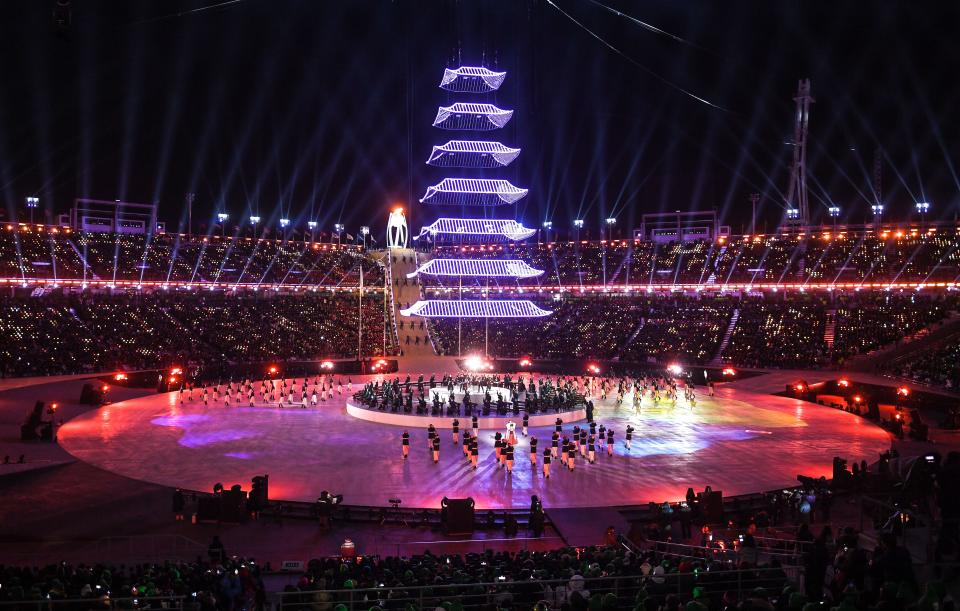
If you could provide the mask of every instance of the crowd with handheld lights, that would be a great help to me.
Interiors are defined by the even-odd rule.
[[[234,295],[211,292],[157,292],[128,294],[54,293],[39,295],[31,293],[0,297],[0,376],[46,375],[164,368],[177,363],[201,366],[207,371],[236,364],[275,361],[310,360],[357,357],[358,317],[363,315],[363,356],[383,354],[385,337],[387,352],[396,351],[393,333],[384,334],[384,311],[382,299],[365,299],[359,312],[356,296],[322,292],[295,294],[269,292]]]
[[[652,359],[662,362],[677,361],[692,364],[706,364],[719,355],[721,361],[744,367],[775,368],[811,368],[842,364],[853,356],[890,344],[939,324],[958,308],[960,300],[956,294],[907,291],[836,293],[768,293],[719,295],[697,294],[568,297],[543,302],[555,313],[546,319],[520,321],[493,320],[488,323],[469,319],[458,321],[437,320],[428,322],[434,343],[443,353],[457,355],[458,346],[464,352],[482,350],[486,344],[493,355],[508,358],[531,357],[546,359],[615,359],[637,363]]]
[[[276,239],[257,239],[239,236],[164,234],[150,235],[82,232],[51,226],[7,225],[5,229],[0,228],[0,278],[15,286],[33,286],[42,285],[162,288],[171,289],[180,287],[234,289],[286,287],[290,289],[337,288],[357,288],[362,267],[365,286],[383,286],[385,269],[378,262],[364,256],[360,247],[336,244]]]
[[[921,229],[915,228],[902,230],[864,231],[732,236],[711,240],[657,242],[641,239],[507,243],[476,245],[439,246],[436,250],[436,257],[483,259],[516,258],[546,273],[537,277],[492,284],[515,290],[518,286],[570,291],[644,290],[648,288],[700,290],[742,288],[797,290],[905,287],[911,288],[921,285],[932,288],[956,287],[960,270],[960,229],[953,227]],[[428,284],[437,288],[450,285],[437,277]]]

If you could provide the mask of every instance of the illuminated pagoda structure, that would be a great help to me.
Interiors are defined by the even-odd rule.
[[[520,223],[512,219],[468,219],[441,217],[433,223],[422,228],[417,239],[427,236],[435,237],[445,235],[457,236],[468,239],[501,240],[520,241],[531,237],[536,233],[536,229],[526,228]]]
[[[480,207],[487,211],[516,203],[528,194],[528,190],[501,178],[447,177],[426,189],[419,203],[434,206]],[[539,318],[552,313],[525,299],[464,299],[454,300],[420,300],[400,312],[404,315],[432,318]],[[544,273],[517,259],[472,259],[436,258],[423,263],[409,276],[426,275],[459,279],[461,292],[464,279],[486,282],[488,292],[490,279],[515,280],[538,277]],[[425,164],[435,167],[488,170],[507,167],[521,152],[498,141],[459,139],[452,139],[433,148]],[[513,219],[462,218],[441,217],[422,229],[418,238],[427,236],[434,240],[443,240],[447,236],[478,241],[501,240],[519,241],[531,237],[535,232]],[[504,110],[488,102],[454,102],[439,108],[432,126],[447,130],[470,131],[489,131],[503,128],[513,116],[513,110]],[[484,67],[463,66],[446,69],[440,84],[441,89],[454,93],[486,94],[497,91],[506,77],[506,72],[496,72]]]

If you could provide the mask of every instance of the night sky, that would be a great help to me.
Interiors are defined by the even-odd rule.
[[[169,229],[186,220],[184,194],[195,192],[194,230],[207,225],[214,212],[225,209],[235,222],[257,212],[265,219],[316,219],[326,231],[336,222],[382,228],[389,206],[413,202],[442,177],[465,173],[424,166],[431,145],[472,135],[431,128],[437,106],[470,99],[437,88],[444,67],[482,64],[509,72],[499,93],[473,98],[517,110],[506,129],[479,134],[524,149],[517,161],[505,170],[487,173],[532,190],[518,205],[498,212],[537,227],[545,218],[564,229],[578,216],[594,227],[614,215],[624,231],[645,212],[717,208],[736,233],[749,220],[748,194],[761,192],[763,219],[770,228],[782,217],[793,133],[793,96],[799,78],[811,77],[814,98],[809,159],[811,211],[817,220],[834,201],[852,223],[864,221],[874,200],[873,167],[878,148],[882,157],[882,197],[890,217],[907,217],[917,200],[931,201],[935,218],[955,218],[960,202],[958,177],[960,2],[826,1],[601,0],[608,5],[681,38],[656,33],[587,0],[506,0],[201,0],[195,1],[71,0],[69,28],[54,27],[54,0],[4,0],[0,5],[0,189],[8,218],[21,213],[25,196],[38,195],[46,214],[66,212],[76,197],[158,203]],[[440,212],[413,204],[414,228]]]

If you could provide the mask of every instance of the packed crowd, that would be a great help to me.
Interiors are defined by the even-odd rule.
[[[385,337],[388,352],[394,349],[392,334],[384,334],[384,314],[382,298],[364,299],[361,312],[356,294],[324,293],[281,294],[261,293],[239,294],[177,291],[124,295],[95,293],[0,297],[0,376],[48,375],[157,368],[178,365],[280,361],[357,356],[359,319],[364,319],[362,348],[364,355],[383,354]]]
[[[255,561],[225,557],[215,562],[135,564],[117,566],[56,564],[43,567],[0,566],[0,601],[44,601],[47,605],[59,600],[84,600],[88,602],[69,608],[111,608],[111,599],[131,599],[120,604],[125,608],[168,608],[175,607],[208,611],[216,609],[266,609],[266,592],[262,578],[262,569]]]
[[[722,242],[698,241],[660,243],[637,240],[506,244],[489,246],[441,247],[436,256],[482,258],[518,258],[545,272],[542,276],[522,281],[522,285],[577,287],[587,285],[703,284],[721,286],[728,283],[883,282],[954,281],[960,274],[960,231],[942,230],[934,233],[895,232],[863,235],[816,234],[799,237],[774,235],[733,237]]]
[[[954,335],[938,346],[930,350],[926,350],[919,354],[912,354],[905,358],[896,360],[885,366],[885,372],[892,375],[946,390],[956,392],[960,387],[960,336]]]
[[[508,320],[438,320],[430,323],[433,339],[443,353],[457,355],[485,350],[493,356],[512,358],[597,358],[641,362],[652,360],[703,364],[719,355],[723,361],[747,367],[804,368],[840,363],[851,356],[895,342],[942,319],[958,308],[957,298],[951,294],[903,292],[857,293],[808,293],[729,296],[636,296],[571,297],[558,301],[544,301],[540,306],[554,312],[550,317],[519,322]],[[829,346],[830,332],[834,334],[833,346]]]
[[[111,282],[127,281],[156,282],[214,282],[226,284],[285,284],[295,286],[357,286],[362,266],[365,284],[382,286],[384,279],[383,267],[360,253],[355,247],[287,240],[253,239],[248,237],[190,236],[176,234],[138,235],[14,229],[0,230],[0,277],[18,279],[68,279]]]

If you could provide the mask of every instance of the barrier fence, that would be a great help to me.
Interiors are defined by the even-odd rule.
[[[786,572],[779,568],[745,570],[701,571],[681,574],[614,576],[587,578],[575,581],[567,579],[535,580],[513,580],[506,576],[499,576],[496,581],[479,583],[423,586],[406,586],[279,593],[278,611],[304,611],[342,604],[350,611],[364,611],[376,605],[386,608],[402,608],[410,603],[418,609],[434,609],[447,601],[464,609],[478,609],[492,606],[530,609],[539,601],[545,601],[551,609],[558,609],[579,591],[586,598],[611,594],[616,597],[616,608],[631,608],[643,591],[649,596],[675,595],[686,601],[694,597],[694,588],[699,588],[698,597],[719,596],[726,592],[737,593],[738,599],[760,587],[771,594],[779,593],[789,580]]]

